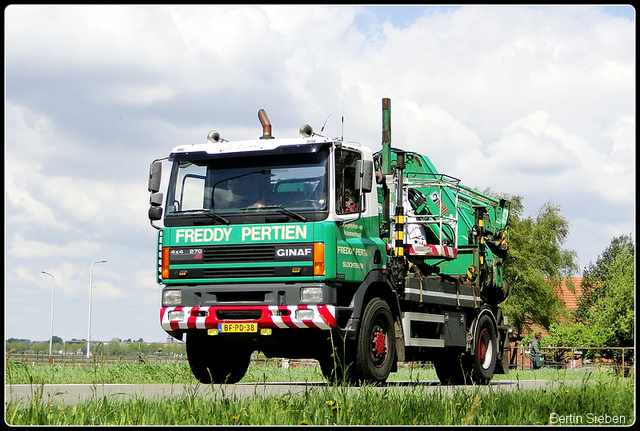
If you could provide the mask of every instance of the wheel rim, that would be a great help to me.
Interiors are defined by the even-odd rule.
[[[490,331],[486,328],[484,328],[481,333],[478,342],[478,346],[477,353],[481,367],[486,370],[490,368],[493,361],[493,342]]]
[[[388,346],[387,347],[388,339],[384,325],[377,321],[372,329],[371,346],[370,352],[373,365],[377,367],[381,367],[385,364],[387,356]]]

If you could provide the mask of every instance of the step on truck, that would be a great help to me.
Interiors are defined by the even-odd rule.
[[[300,129],[300,137],[276,139],[264,109],[258,112],[263,134],[256,140],[228,141],[216,130],[210,132],[205,143],[175,146],[167,157],[151,162],[149,177],[150,206],[148,214],[152,226],[158,230],[157,255],[157,282],[162,286],[160,324],[170,336],[186,342],[188,360],[194,376],[202,383],[236,383],[245,375],[252,353],[258,351],[269,357],[317,359],[324,376],[332,383],[382,383],[398,368],[398,362],[431,361],[442,384],[487,384],[495,373],[508,373],[507,321],[498,305],[509,295],[502,268],[508,248],[509,202],[466,187],[456,178],[439,173],[426,155],[391,147],[390,99],[382,100],[382,148],[376,153],[362,144],[324,137],[305,124]],[[170,165],[169,181],[161,182],[162,165]]]

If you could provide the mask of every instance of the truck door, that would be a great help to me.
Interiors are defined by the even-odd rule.
[[[338,223],[336,274],[338,278],[350,282],[362,282],[373,266],[373,257],[378,247],[371,237],[375,237],[371,231],[372,221],[363,216],[366,209],[365,202],[356,186],[356,166],[362,158],[361,152],[343,148],[337,148],[335,154],[335,199],[336,217],[344,223]]]

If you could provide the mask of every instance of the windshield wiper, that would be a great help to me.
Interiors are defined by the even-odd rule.
[[[269,210],[273,209],[297,219],[306,223],[307,219],[303,215],[299,214],[279,205],[268,205],[266,206],[256,206],[241,208],[241,210],[245,210],[249,211],[256,210],[254,211],[261,210]]]
[[[171,214],[179,214],[179,215],[192,213],[190,214],[204,215],[227,225],[229,225],[230,221],[209,209],[190,209],[192,210],[175,211]]]

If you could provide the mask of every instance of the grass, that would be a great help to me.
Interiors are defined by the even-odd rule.
[[[26,403],[9,400],[5,402],[6,422],[11,425],[326,425],[471,425],[547,424],[580,419],[583,425],[615,419],[629,426],[634,420],[634,380],[603,372],[591,372],[584,370],[559,370],[517,371],[505,376],[496,375],[496,379],[542,380],[548,379],[560,382],[571,379],[581,379],[585,385],[561,384],[551,389],[505,391],[494,388],[467,387],[455,388],[452,393],[430,385],[421,385],[351,388],[326,385],[311,387],[301,394],[243,397],[224,395],[203,396],[192,388],[178,396],[150,397],[136,396],[128,400],[96,396],[77,404],[69,405],[45,397],[42,384],[69,383],[168,383],[192,385],[196,383],[186,363],[162,364],[119,364],[86,366],[28,365],[8,360],[6,369],[7,383],[30,383],[36,386],[35,396]],[[242,382],[319,382],[323,380],[318,367],[300,367],[285,369],[278,367],[252,364]],[[429,367],[395,372],[389,381],[437,381],[434,370]]]
[[[191,384],[197,383],[190,370],[187,361],[139,364],[125,361],[106,364],[94,363],[90,365],[30,364],[8,358],[6,365],[6,381],[10,384],[112,384],[125,383],[142,384],[146,383]],[[302,366],[285,369],[277,366],[260,364],[251,364],[241,383],[260,382],[325,382],[318,366]],[[540,370],[512,370],[508,375],[495,375],[492,381],[508,380],[582,380],[592,371],[585,369],[570,370],[545,368]],[[438,381],[435,371],[431,366],[401,369],[390,375],[389,381]]]
[[[6,380],[8,384],[80,384],[84,383],[93,384],[106,384],[129,383],[139,384],[148,383],[197,383],[186,362],[164,363],[150,363],[138,364],[130,362],[118,362],[110,364],[94,363],[90,365],[81,365],[39,364],[31,365],[23,362],[8,360],[6,367]]]

